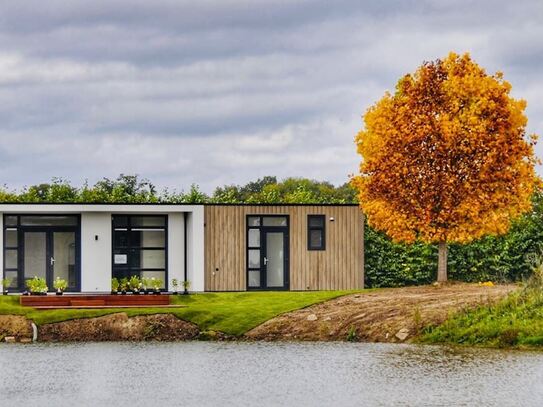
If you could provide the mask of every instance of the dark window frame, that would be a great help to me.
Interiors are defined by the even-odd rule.
[[[246,282],[246,291],[286,291],[290,290],[290,215],[286,214],[247,214],[245,221],[245,260]],[[262,272],[262,268],[264,255],[264,242],[263,235],[268,231],[274,231],[283,232],[285,240],[284,273],[283,287],[266,287],[265,280],[265,273]],[[263,217],[286,218],[286,225],[280,226],[263,226]],[[249,250],[260,250],[260,268],[249,267]],[[259,230],[260,236],[260,247],[249,246],[249,230],[254,229]],[[260,271],[260,285],[256,287],[249,286],[249,271]],[[249,218],[259,218],[259,226],[249,225]]]
[[[111,254],[112,270],[112,277],[123,278],[115,275],[116,270],[120,270],[124,271],[130,275],[137,274],[141,278],[141,273],[147,271],[151,272],[155,271],[160,272],[164,271],[164,288],[160,291],[168,291],[169,287],[168,253],[169,249],[168,240],[168,226],[169,220],[168,215],[158,214],[127,214],[113,214],[111,218],[112,236],[111,242],[112,246]],[[135,251],[140,252],[144,250],[147,251],[164,251],[164,268],[154,268],[132,267],[130,259],[130,251]],[[156,231],[160,230],[164,230],[164,247],[159,247],[136,245],[131,244],[130,238],[132,230],[152,230]],[[140,218],[142,217],[160,217],[164,218],[164,226],[144,226],[136,225],[132,226],[131,221],[132,218]],[[115,235],[116,229],[126,231],[128,235],[128,246],[115,246]],[[116,265],[114,261],[116,249],[127,253],[127,265]],[[115,226],[115,217],[127,217],[127,226]]]
[[[322,214],[307,214],[307,251],[326,251],[326,216]],[[322,242],[320,246],[312,246],[311,241],[311,231],[320,231],[322,236],[321,242]],[[311,219],[322,219],[322,226],[311,226]]]
[[[69,288],[75,290],[72,292],[81,292],[81,215],[72,213],[67,214],[59,213],[3,213],[2,233],[3,237],[3,253],[2,278],[5,278],[7,272],[17,272],[17,277],[18,283],[17,287],[9,287],[8,292],[22,292],[26,290],[24,275],[24,233],[34,231],[38,232],[43,231],[48,235],[57,232],[75,232],[75,272],[76,286]],[[24,216],[37,216],[52,217],[56,216],[63,217],[73,217],[76,221],[76,225],[23,225],[20,218]],[[17,268],[12,268],[6,267],[6,251],[10,250],[17,251]],[[9,228],[17,230],[17,246],[6,246],[6,232]],[[16,225],[7,225],[5,220],[9,217],[16,217]],[[53,293],[52,281],[48,281],[49,291]],[[48,246],[47,252],[49,256],[51,249],[51,240]],[[49,273],[49,262],[47,262],[47,273]],[[52,236],[46,238],[52,240]]]

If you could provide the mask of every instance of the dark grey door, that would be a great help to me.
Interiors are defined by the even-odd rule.
[[[248,215],[247,220],[247,290],[287,290],[289,286],[289,235],[288,216],[284,215]]]
[[[26,281],[36,276],[45,279],[48,285],[49,291],[54,291],[54,281],[57,277],[68,281],[68,286],[67,291],[78,291],[79,283],[77,268],[78,263],[77,258],[76,236],[77,230],[65,229],[40,228],[26,229],[22,228],[20,232],[22,236],[22,244],[19,249],[20,269],[23,275],[20,279],[20,290],[26,290]]]

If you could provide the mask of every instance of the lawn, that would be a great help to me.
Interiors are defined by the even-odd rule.
[[[27,318],[32,320],[38,325],[75,319],[96,317],[119,312],[124,312],[130,316],[164,313],[172,314],[181,319],[193,322],[203,331],[213,330],[232,335],[241,335],[258,325],[280,314],[302,308],[340,296],[353,293],[358,291],[316,291],[312,292],[275,292],[205,293],[186,296],[181,295],[172,297],[172,304],[187,305],[182,308],[145,308],[88,310],[82,309],[67,309],[38,311],[29,307],[23,307],[19,305],[19,297],[13,296],[0,296],[0,314],[23,315]]]

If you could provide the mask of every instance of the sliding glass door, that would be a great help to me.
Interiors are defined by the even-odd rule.
[[[53,291],[54,279],[59,278],[65,280],[68,284],[66,291],[77,291],[76,258],[76,231],[58,231],[51,229],[41,231],[22,229],[23,239],[23,244],[22,248],[23,256],[23,260],[24,280],[32,279],[36,276],[45,279],[48,285],[49,291]]]
[[[44,278],[50,291],[54,291],[53,284],[57,277],[67,281],[68,285],[67,291],[80,291],[79,270],[79,217],[75,215],[66,216],[56,215],[4,215],[4,275],[10,282],[9,289],[13,291],[26,291],[26,281],[35,277]]]

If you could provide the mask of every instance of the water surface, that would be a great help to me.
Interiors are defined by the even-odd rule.
[[[512,352],[492,350],[447,348],[430,346],[346,343],[240,343],[188,342],[184,343],[102,343],[66,344],[0,345],[0,406],[154,406],[274,406],[278,405],[299,406],[473,406],[543,406],[543,354],[534,352]]]

